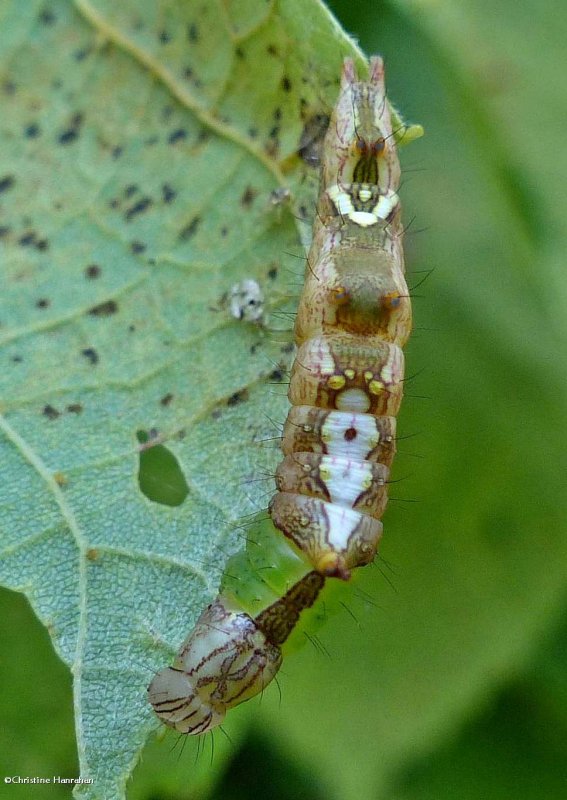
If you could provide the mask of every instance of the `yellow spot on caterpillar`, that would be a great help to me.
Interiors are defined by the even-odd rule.
[[[325,574],[329,575],[336,572],[338,563],[338,554],[329,551],[320,558],[316,565],[316,571],[323,575]]]
[[[370,371],[366,371],[364,374],[364,378],[367,383],[371,381],[372,380],[374,376],[372,372]]]
[[[388,310],[396,308],[400,305],[401,300],[399,292],[393,291],[384,295],[382,299],[382,305],[384,309]]]
[[[328,467],[320,467],[319,470],[319,475],[320,479],[324,482],[326,482],[331,479],[332,475],[331,472]]]
[[[345,385],[346,381],[345,377],[342,375],[332,375],[328,380],[327,384],[329,388],[334,390],[338,390],[342,389]]]
[[[333,289],[335,301],[343,305],[348,302],[349,298],[349,293],[347,289],[342,286],[338,286]]]
[[[378,380],[372,380],[369,384],[369,390],[371,394],[377,395],[383,392],[385,388],[383,383]]]
[[[347,379],[352,380],[355,378],[355,370],[351,369],[352,368],[348,368],[344,370],[344,375],[345,375]]]

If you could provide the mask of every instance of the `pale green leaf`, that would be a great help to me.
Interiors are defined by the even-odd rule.
[[[95,781],[78,792],[92,798],[119,797],[148,733],[158,725],[144,693],[153,671],[167,662],[206,603],[215,595],[227,556],[242,543],[241,518],[263,504],[266,486],[253,480],[278,459],[277,449],[260,446],[286,412],[285,390],[271,386],[273,370],[288,362],[289,331],[279,338],[231,318],[222,299],[239,278],[256,278],[264,288],[273,326],[289,328],[288,317],[280,318],[304,268],[293,206],[274,207],[270,192],[289,185],[296,199],[307,169],[296,155],[305,122],[335,96],[342,56],[354,49],[319,3],[123,2],[53,0],[23,4],[7,0],[0,5],[0,65],[3,108],[0,171],[2,294],[0,301],[2,503],[0,579],[6,586],[25,592],[74,676],[75,718],[82,777]],[[141,442],[167,444],[166,460],[178,459],[180,475],[165,506],[147,498],[154,496],[155,476],[148,479]]]
[[[263,414],[280,423],[286,412],[285,390],[263,382],[282,356],[272,339],[210,310],[238,277],[258,277],[277,308],[301,276],[296,225],[288,211],[270,207],[269,192],[285,181],[301,204],[293,158],[303,127],[296,108],[300,93],[314,112],[329,109],[343,52],[324,11],[306,2],[80,3],[81,15],[62,2],[0,5],[4,121],[1,177],[16,178],[0,197],[9,289],[0,300],[6,441],[2,462],[2,577],[8,585],[25,589],[67,663],[74,663],[81,752],[98,772],[91,796],[113,797],[153,722],[143,692],[152,669],[165,663],[215,588],[226,554],[239,543],[236,521],[255,507],[271,483],[243,485],[272,467],[279,455],[252,442],[278,434]],[[277,745],[325,784],[328,798],[394,797],[398,771],[446,740],[485,697],[527,662],[541,634],[560,613],[567,566],[565,530],[565,390],[560,367],[564,350],[565,298],[559,225],[567,210],[561,183],[562,127],[554,121],[563,98],[555,45],[545,48],[534,36],[564,18],[550,1],[521,14],[504,4],[500,20],[478,1],[469,12],[450,4],[413,3],[405,17],[385,5],[365,11],[360,30],[366,50],[386,54],[390,92],[405,114],[426,124],[427,137],[404,154],[406,218],[427,232],[406,238],[411,283],[424,277],[415,270],[436,268],[432,278],[416,291],[416,330],[409,351],[409,374],[424,370],[408,387],[400,433],[421,435],[401,443],[394,496],[420,502],[390,504],[383,555],[394,565],[393,594],[377,570],[364,570],[363,583],[377,609],[353,595],[350,615],[332,621],[321,636],[331,659],[306,648],[283,665],[281,705],[276,688],[234,712],[226,726],[234,740],[258,714]],[[193,741],[179,761],[162,742],[152,745],[135,777],[132,798],[205,789],[229,748],[220,736],[214,763],[196,757]],[[154,429],[177,457],[190,490],[184,504],[168,507],[149,502],[138,490],[138,432]],[[79,110],[85,115],[77,141],[57,146]],[[111,299],[119,308],[108,316],[87,312]],[[154,201],[145,213],[124,216],[144,196]],[[258,192],[248,211],[239,203],[249,185]],[[91,263],[104,267],[99,278],[88,281],[83,271]],[[164,184],[178,193],[173,203],[164,203]],[[508,71],[496,68],[504,41]],[[503,76],[492,96],[486,79]],[[277,122],[278,160],[270,157]],[[18,242],[34,229],[39,232],[28,245]],[[266,277],[276,263],[277,280]]]

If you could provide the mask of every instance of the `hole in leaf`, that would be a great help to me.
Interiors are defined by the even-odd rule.
[[[148,445],[153,436],[145,431],[138,431],[136,435],[140,444],[149,446],[139,451],[139,462],[138,481],[141,492],[151,501],[168,506],[179,506],[185,499],[189,491],[186,480],[176,457],[167,447],[161,444]]]

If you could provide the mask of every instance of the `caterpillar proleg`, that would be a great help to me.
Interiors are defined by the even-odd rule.
[[[403,126],[394,131],[385,92],[382,58],[371,58],[368,80],[359,80],[352,59],[345,59],[339,96],[323,143],[319,199],[305,279],[294,331],[297,348],[288,394],[292,406],[284,427],[282,443],[284,458],[276,472],[276,493],[269,505],[270,521],[258,524],[245,549],[230,561],[218,598],[204,611],[171,666],[157,672],[148,689],[149,700],[161,721],[182,733],[201,734],[220,724],[229,709],[257,694],[275,677],[282,661],[282,647],[292,639],[299,617],[317,616],[318,597],[349,581],[352,571],[373,561],[383,529],[380,520],[386,506],[389,469],[395,453],[396,416],[403,396],[404,359],[402,349],[411,331],[411,305],[404,274],[397,143],[408,130]],[[234,575],[246,576],[246,580],[234,580]]]

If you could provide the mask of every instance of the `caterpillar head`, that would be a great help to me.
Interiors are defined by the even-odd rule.
[[[353,60],[348,58],[344,61],[340,95],[333,113],[325,140],[323,178],[323,185],[328,188],[332,183],[363,182],[379,186],[381,191],[396,190],[399,184],[400,172],[396,149],[395,134],[393,130],[389,106],[386,99],[383,64],[381,58],[372,58],[368,80],[359,80]]]
[[[167,667],[158,672],[154,677],[148,688],[148,698],[155,712],[162,722],[180,733],[187,734],[198,734],[207,732],[221,723],[226,715],[226,705],[219,703],[214,703],[197,689],[193,680],[187,673],[171,667]]]

